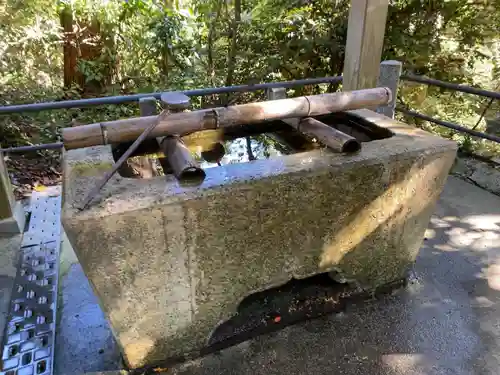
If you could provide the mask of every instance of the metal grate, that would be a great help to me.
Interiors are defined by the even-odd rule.
[[[60,188],[39,192],[33,192],[31,199],[31,217],[28,230],[24,233],[19,264],[14,284],[8,320],[2,353],[0,375],[47,375],[52,374],[53,366],[56,313],[59,253],[60,247]]]

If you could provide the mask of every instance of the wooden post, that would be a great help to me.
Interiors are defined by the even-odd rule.
[[[22,232],[24,228],[25,217],[23,208],[20,203],[15,201],[9,176],[4,161],[3,153],[0,153],[0,236],[12,235],[17,234]]]
[[[343,77],[343,90],[348,91],[376,87],[377,81],[379,74],[379,66],[381,58],[389,0],[352,0],[349,15],[346,47]]]

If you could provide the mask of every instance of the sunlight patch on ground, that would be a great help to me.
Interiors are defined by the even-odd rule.
[[[436,217],[432,217],[431,219],[431,223],[433,227],[438,228],[447,228],[451,227],[451,224],[444,220],[440,218]]]
[[[485,296],[477,296],[471,301],[473,306],[476,307],[489,308],[496,304],[495,303]]]
[[[434,248],[439,250],[442,251],[456,251],[457,249],[448,244],[437,244],[439,245],[435,245]]]
[[[466,247],[474,251],[484,251],[498,246],[500,239],[500,215],[491,215],[475,215],[467,216],[456,222],[447,222],[445,219],[433,218],[432,225],[438,228],[450,228],[443,231],[448,238],[447,245],[453,247],[462,248]],[[447,247],[441,244],[441,247]],[[434,246],[439,249],[438,245]],[[441,250],[447,250],[444,248]]]
[[[461,221],[470,225],[475,229],[484,230],[500,230],[500,215],[483,214],[485,215],[472,215],[465,218]],[[500,212],[500,207],[499,210]]]
[[[493,264],[488,267],[487,272],[486,270],[488,284],[490,288],[500,291],[500,264],[496,263],[498,264]]]
[[[428,361],[423,354],[414,354],[398,353],[396,354],[387,354],[382,356],[382,362],[392,370],[398,373],[408,373],[415,370],[416,368],[420,367],[419,364],[424,364]]]

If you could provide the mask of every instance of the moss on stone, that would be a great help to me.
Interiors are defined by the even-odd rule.
[[[76,162],[72,164],[72,172],[78,176],[85,177],[95,176],[101,174],[102,174],[111,169],[113,164],[109,162],[82,161],[80,162]]]

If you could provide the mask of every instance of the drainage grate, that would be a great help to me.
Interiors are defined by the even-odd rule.
[[[60,242],[60,211],[61,201],[59,188],[52,188],[42,192],[33,192],[31,199],[31,215],[28,230],[24,233],[19,264],[12,294],[10,311],[4,339],[0,370],[0,375],[47,375],[52,374],[53,365],[56,318],[57,289]]]

